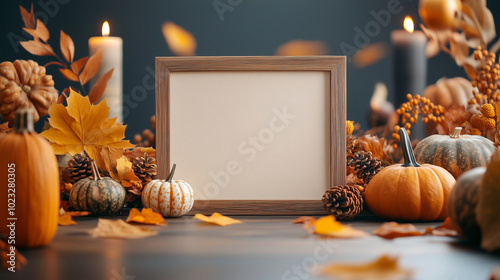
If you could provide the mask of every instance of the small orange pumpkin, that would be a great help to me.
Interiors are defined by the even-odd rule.
[[[448,213],[448,200],[451,190],[455,183],[454,177],[442,167],[428,164],[421,165],[417,163],[411,145],[409,137],[405,129],[401,128],[399,132],[401,139],[401,146],[403,150],[404,163],[388,166],[375,175],[365,189],[365,200],[370,210],[376,215],[385,218],[397,220],[418,221],[425,221],[442,220],[446,218]]]
[[[165,217],[179,217],[184,215],[190,211],[193,206],[194,202],[193,190],[189,184],[181,180],[172,180],[176,165],[174,164],[169,176],[166,180],[153,180],[146,185],[143,190],[141,195],[143,206],[161,214]]]
[[[3,136],[0,140],[0,222],[0,232],[7,237],[11,236],[11,229],[15,232],[15,246],[23,248],[34,248],[48,244],[53,238],[57,230],[60,200],[59,191],[59,172],[56,157],[51,145],[33,130],[33,113],[31,109],[20,109],[16,112],[13,131]],[[11,222],[15,223],[15,229],[6,226]],[[18,218],[9,222],[8,218]]]

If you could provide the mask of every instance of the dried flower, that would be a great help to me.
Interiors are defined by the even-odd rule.
[[[354,130],[354,126],[353,121],[348,121],[350,120],[346,121],[346,135],[350,135],[352,134]]]
[[[481,136],[482,134],[480,130],[476,128],[473,128],[470,132],[471,135],[477,135]]]
[[[483,104],[481,108],[481,112],[483,115],[484,116],[488,118],[494,118],[495,116],[495,112],[494,108],[492,104]]]

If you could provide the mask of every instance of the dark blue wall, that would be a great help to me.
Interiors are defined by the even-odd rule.
[[[143,100],[131,94],[144,87],[143,82],[154,70],[154,56],[172,56],[161,33],[161,24],[166,21],[173,21],[193,33],[198,42],[197,55],[272,55],[278,46],[292,39],[321,40],[329,44],[329,55],[343,55],[339,44],[343,42],[354,45],[355,26],[363,28],[374,19],[370,12],[386,9],[389,2],[396,1],[403,7],[401,12],[393,16],[387,27],[382,27],[378,35],[370,38],[371,42],[389,42],[391,30],[400,29],[404,16],[408,14],[418,21],[418,0],[215,0],[220,2],[234,5],[231,11],[226,11],[220,18],[213,5],[214,0],[85,0],[34,0],[34,7],[51,32],[51,44],[58,45],[60,28],[71,36],[75,42],[77,59],[88,54],[87,41],[89,37],[99,35],[102,21],[109,20],[113,35],[122,37],[124,41],[124,95],[132,100],[136,100],[124,122],[128,125],[127,137],[149,127],[149,117],[154,114],[154,89],[147,90],[147,97]],[[384,82],[392,89],[392,60],[390,55],[376,64],[360,70],[349,63],[347,72],[348,118],[362,124],[364,128],[368,128],[367,111],[374,84],[379,81]],[[1,2],[0,17],[0,61],[33,58],[41,63],[47,62],[45,58],[33,57],[17,45],[10,42],[8,35],[25,36],[21,29],[23,24],[19,12],[18,4],[29,8],[31,2],[26,0],[16,1],[9,0]],[[432,83],[443,76],[451,77],[465,74],[447,55],[442,54],[429,61],[428,82]],[[488,5],[497,19],[497,30],[500,22],[500,2],[490,0]],[[53,68],[48,70],[55,75],[56,87],[60,90],[68,85],[59,75],[57,69]]]

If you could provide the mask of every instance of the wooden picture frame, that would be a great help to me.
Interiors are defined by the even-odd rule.
[[[346,58],[342,56],[321,56],[291,57],[272,56],[266,57],[156,57],[156,150],[158,170],[157,178],[166,178],[173,163],[177,163],[175,178],[187,181],[195,190],[195,204],[190,214],[219,212],[226,215],[320,215],[325,214],[321,200],[324,191],[333,185],[344,185],[346,178]]]

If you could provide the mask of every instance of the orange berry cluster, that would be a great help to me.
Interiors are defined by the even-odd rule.
[[[500,101],[500,64],[495,62],[496,54],[483,49],[479,46],[473,53],[474,59],[481,62],[477,76],[472,81],[472,86],[477,88],[473,92],[474,97],[469,101],[469,105],[476,105],[476,109],[479,110],[482,104],[493,104],[498,101]]]
[[[412,124],[416,124],[420,115],[423,116],[422,122],[426,123],[430,121],[437,123],[442,123],[445,119],[444,117],[445,109],[442,105],[436,105],[431,102],[428,98],[418,95],[412,96],[411,94],[407,94],[408,102],[402,104],[395,112],[401,117],[401,123],[408,132],[409,135]],[[400,126],[396,125],[392,136],[395,140],[400,141],[400,137],[398,133]]]
[[[482,135],[481,131],[494,129],[496,125],[496,117],[495,110],[492,104],[483,104],[480,108],[481,114],[474,114],[470,119],[470,123],[473,128],[470,132],[470,134],[477,135]]]

